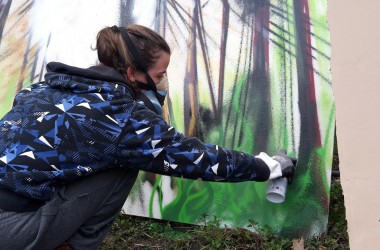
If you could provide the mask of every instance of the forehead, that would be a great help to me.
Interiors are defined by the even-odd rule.
[[[161,72],[159,71],[165,72],[170,62],[170,54],[166,52],[161,52],[157,60],[153,66],[151,67],[150,71]]]

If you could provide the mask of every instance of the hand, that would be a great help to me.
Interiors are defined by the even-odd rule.
[[[280,163],[280,165],[282,173],[282,177],[283,177],[287,178],[289,183],[291,183],[294,177],[295,171],[295,166],[297,162],[297,159],[293,157],[288,156],[285,149],[280,149],[277,154],[271,158]]]

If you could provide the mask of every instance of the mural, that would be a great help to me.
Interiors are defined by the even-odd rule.
[[[46,63],[53,60],[81,67],[87,67],[97,63],[96,52],[92,51],[97,31],[105,26],[139,23],[157,31],[167,40],[173,51],[168,71],[170,84],[169,97],[165,105],[165,118],[180,131],[189,136],[196,136],[207,142],[253,154],[264,151],[273,156],[279,148],[285,148],[298,158],[296,179],[288,188],[286,202],[279,204],[270,203],[265,199],[266,183],[214,183],[181,179],[141,172],[138,180],[124,206],[124,211],[129,214],[196,224],[205,216],[214,216],[229,227],[246,226],[252,222],[262,226],[266,225],[286,237],[309,237],[323,233],[327,227],[335,119],[335,115],[330,72],[330,47],[326,13],[327,0],[138,0],[107,1],[103,0],[62,1],[36,0],[0,0],[0,103],[0,116],[4,115],[10,108],[16,92],[34,82],[42,80]]]

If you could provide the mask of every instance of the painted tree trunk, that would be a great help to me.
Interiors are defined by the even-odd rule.
[[[12,0],[2,0],[0,3],[0,45],[1,43],[1,42],[4,26],[9,13],[9,10],[12,3]]]
[[[223,103],[224,81],[225,68],[226,52],[226,48],[228,36],[229,20],[229,9],[230,7],[227,0],[223,0],[222,24],[221,40],[220,45],[221,43],[220,52],[219,74],[218,87],[218,97],[217,114],[216,121],[219,125],[221,123],[222,119],[223,109],[222,111]]]
[[[196,36],[197,38],[196,30],[196,26],[192,20],[190,31],[192,33],[189,37],[189,45],[188,53],[187,70],[184,81],[184,120],[186,134],[190,136],[197,136],[197,130],[198,122],[197,122],[199,106],[198,97],[198,90],[197,83],[198,85],[197,70],[197,51]],[[198,16],[198,9],[194,6],[193,13],[193,19]]]
[[[119,25],[121,26],[125,26],[129,24],[133,24],[134,23],[134,19],[132,13],[133,12],[133,8],[130,7],[134,5],[135,0],[120,0],[120,5],[119,3],[120,9],[120,20]],[[110,26],[112,26],[111,24]]]
[[[300,131],[299,154],[297,169],[298,175],[310,175],[310,182],[306,183],[310,193],[314,193],[321,205],[322,210],[328,211],[328,196],[324,189],[318,188],[318,183],[324,183],[326,179],[325,173],[317,168],[321,164],[318,164],[318,158],[317,151],[321,146],[321,140],[317,106],[316,99],[316,94],[313,63],[314,59],[312,53],[312,41],[311,30],[313,25],[309,15],[309,6],[307,0],[294,0],[293,4],[294,10],[294,19],[296,50],[296,62],[298,82],[298,93],[300,116]],[[303,223],[299,222],[300,230],[300,235],[310,227],[310,223]]]
[[[197,27],[198,37],[202,53],[203,62],[204,62],[206,68],[208,69],[211,67],[210,62],[209,53],[209,49],[207,44],[206,31],[205,26],[203,20],[202,10],[200,0],[195,0],[196,6],[198,10],[198,17],[194,20],[196,23]],[[210,70],[206,70],[207,82],[208,88],[210,93],[211,105],[211,114],[209,114],[213,117],[217,117],[217,107],[216,100],[214,92],[213,82]]]
[[[261,151],[267,151],[268,147],[271,125],[271,107],[270,84],[268,69],[269,55],[269,20],[270,2],[268,1],[261,0],[256,2],[254,10],[254,34],[252,43],[254,60],[253,69],[250,80],[248,84],[252,86],[248,91],[251,95],[250,99],[254,102],[249,104],[257,108],[250,109],[253,111],[250,115],[254,117],[256,122],[256,126],[254,132],[255,136],[254,143],[254,151],[257,153]]]

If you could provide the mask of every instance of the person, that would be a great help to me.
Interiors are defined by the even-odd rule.
[[[48,63],[44,81],[33,84],[16,95],[12,109],[0,121],[0,249],[54,249],[61,246],[67,246],[71,249],[94,249],[101,243],[121,209],[140,170],[164,175],[209,181],[233,182],[250,181],[264,181],[280,177],[293,178],[295,170],[295,161],[285,153],[272,157],[263,152],[256,156],[205,143],[194,137],[187,137],[168,124],[160,114],[168,84],[166,77],[171,51],[166,41],[158,34],[149,28],[138,25],[130,25],[126,27],[106,27],[98,32],[96,48],[100,64],[86,69],[79,68],[56,62]]]

